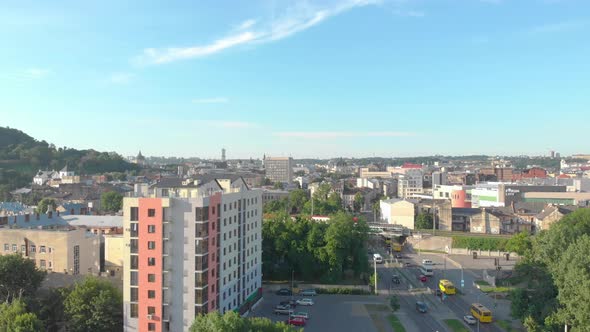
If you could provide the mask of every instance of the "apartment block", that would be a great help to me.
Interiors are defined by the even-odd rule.
[[[100,236],[89,233],[83,229],[64,226],[54,226],[37,229],[11,228],[13,229],[4,228],[0,230],[0,255],[19,253],[34,261],[38,268],[52,272],[76,275],[85,274],[92,274],[97,275],[100,271]]]
[[[221,313],[232,310],[244,313],[261,297],[262,196],[260,191],[249,189],[241,177],[230,179],[202,178],[191,181],[164,180],[150,189],[150,197],[124,198],[124,237],[125,245],[124,302],[124,331],[187,331],[196,315],[217,311]]]
[[[398,197],[402,199],[412,198],[424,192],[423,183],[423,172],[419,169],[411,169],[406,171],[404,175],[400,175],[398,179]]]
[[[294,163],[292,157],[266,157],[264,161],[264,165],[267,178],[274,182],[285,182],[290,183],[293,178],[293,169]]]

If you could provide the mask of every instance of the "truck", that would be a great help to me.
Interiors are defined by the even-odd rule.
[[[403,247],[402,246],[401,244],[397,243],[393,243],[393,251],[397,252],[401,252]]]

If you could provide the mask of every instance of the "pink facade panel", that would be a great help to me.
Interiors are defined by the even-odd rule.
[[[471,202],[467,201],[467,195],[465,190],[453,190],[451,193],[451,203],[453,208],[471,208]]]
[[[139,286],[138,331],[148,331],[148,324],[154,324],[156,332],[162,332],[162,307],[163,303],[162,294],[163,256],[163,220],[162,201],[158,198],[141,198],[139,201],[139,230],[138,255],[139,263],[138,276]],[[153,275],[154,281],[149,281],[149,275]]]

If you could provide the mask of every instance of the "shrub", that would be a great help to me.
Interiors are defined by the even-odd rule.
[[[319,288],[315,290],[319,294],[331,294],[350,295],[369,295],[373,294],[363,289],[337,287],[336,287],[334,288]]]
[[[452,246],[455,248],[463,248],[484,250],[499,251],[505,251],[508,239],[502,238],[480,237],[456,236],[452,236]]]

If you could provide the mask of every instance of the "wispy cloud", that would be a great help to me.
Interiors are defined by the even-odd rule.
[[[558,33],[563,32],[567,32],[579,30],[585,28],[589,26],[589,21],[581,20],[573,20],[571,21],[567,21],[536,26],[526,31],[527,33],[532,34]]]
[[[379,3],[384,0],[339,0],[328,6],[320,6],[305,2],[296,1],[293,6],[286,8],[283,12],[267,22],[259,23],[252,19],[244,21],[233,31],[225,36],[207,44],[198,45],[187,47],[153,48],[147,48],[133,61],[139,64],[160,64],[206,56],[240,45],[255,43],[263,43],[275,41],[285,38],[314,26],[332,17],[357,7],[361,7]]]
[[[24,71],[22,75],[23,80],[24,79],[28,79],[32,80],[41,79],[45,77],[51,73],[51,70],[44,68],[36,68],[32,67],[34,68],[29,68]]]
[[[241,121],[236,121],[214,120],[206,120],[204,121],[198,121],[202,124],[216,128],[233,129],[237,129],[256,128],[260,127],[260,125],[256,123]]]
[[[380,132],[365,132],[343,131],[318,131],[314,132],[277,132],[272,135],[285,138],[298,138],[313,139],[322,138],[326,139],[333,138],[343,138],[366,137],[400,137],[415,136],[415,133],[405,132],[384,131]]]
[[[199,104],[206,104],[225,103],[229,103],[229,99],[225,97],[216,97],[214,98],[208,98],[194,99],[193,98],[192,103]]]
[[[422,18],[426,16],[426,13],[422,11],[412,10],[408,10],[397,9],[393,10],[393,12],[394,15],[408,17]]]
[[[120,72],[118,73],[112,73],[109,79],[110,82],[116,84],[126,84],[130,82],[135,76],[135,74],[129,73]]]

